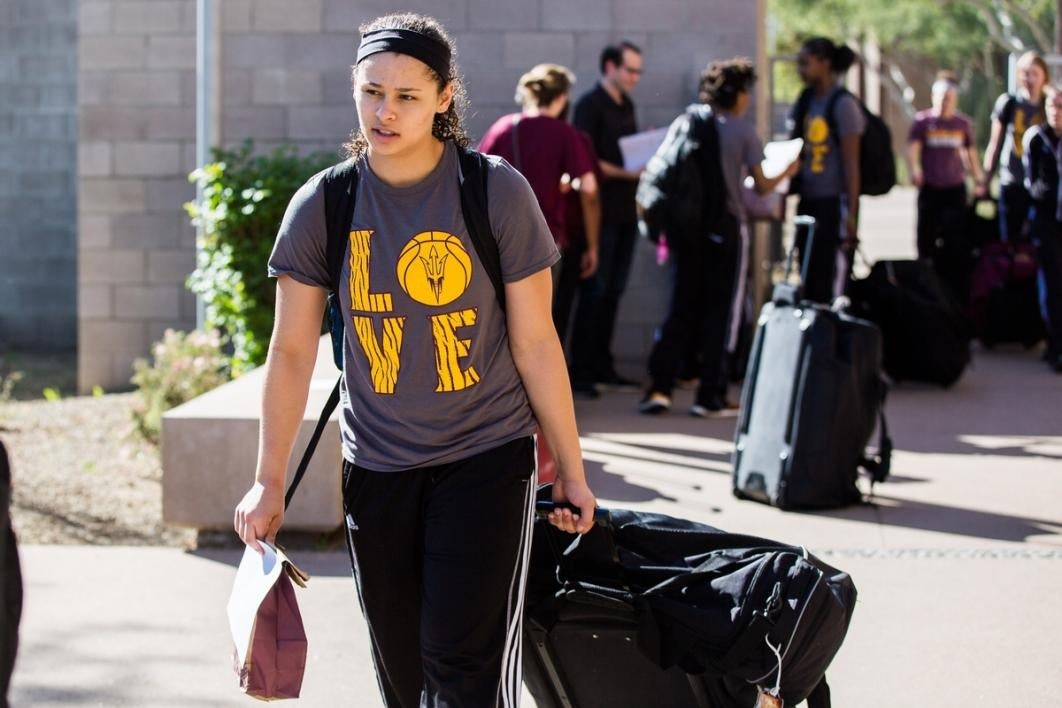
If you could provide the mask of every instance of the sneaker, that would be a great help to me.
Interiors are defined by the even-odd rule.
[[[699,404],[695,404],[690,407],[689,412],[690,416],[701,418],[708,418],[712,413],[704,406]]]
[[[690,408],[689,412],[691,416],[704,418],[711,417],[726,417],[736,415],[739,408],[737,404],[720,396],[714,396],[704,401],[696,403]]]
[[[639,382],[623,377],[614,371],[597,379],[596,383],[602,390],[615,391],[636,391],[640,389]]]
[[[668,411],[671,407],[671,398],[663,393],[657,392],[651,392],[639,403],[638,410],[640,413],[653,415],[662,413]]]

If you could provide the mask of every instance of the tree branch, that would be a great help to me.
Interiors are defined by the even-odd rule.
[[[1028,28],[1033,36],[1034,42],[1038,45],[1037,49],[1042,53],[1048,53],[1052,51],[1054,43],[1052,38],[1049,37],[1032,15],[1027,8],[1012,0],[996,0],[1006,13],[1021,20]]]

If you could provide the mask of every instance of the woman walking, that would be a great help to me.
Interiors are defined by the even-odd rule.
[[[460,122],[464,98],[451,39],[434,19],[412,14],[384,16],[364,26],[352,76],[360,128],[348,148],[358,172],[356,203],[338,293],[345,324],[340,426],[343,449],[342,492],[353,572],[368,627],[382,697],[387,706],[515,706],[520,694],[520,624],[534,492],[534,432],[537,420],[559,465],[553,500],[572,503],[580,512],[554,511],[550,521],[570,533],[590,529],[595,501],[585,480],[566,369],[550,313],[550,268],[559,255],[527,180],[501,160],[486,160],[489,224],[497,242],[505,300],[504,309],[472,243],[461,207],[459,157],[469,142]],[[268,267],[277,280],[276,318],[266,368],[256,481],[235,510],[235,528],[243,541],[256,549],[261,538],[272,542],[283,521],[284,475],[305,405],[329,282],[322,177],[308,181],[289,203]]]

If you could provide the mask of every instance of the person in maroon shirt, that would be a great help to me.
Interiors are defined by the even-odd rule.
[[[585,279],[596,270],[600,210],[594,160],[577,131],[560,117],[566,113],[574,77],[567,68],[553,64],[539,64],[522,76],[518,84],[516,98],[522,105],[522,112],[502,116],[488,130],[479,145],[480,152],[501,156],[522,173],[532,187],[550,229],[562,253],[562,261],[575,255],[568,238],[565,194],[572,186],[577,187],[586,239],[586,247],[581,249],[579,274]],[[555,284],[561,265],[554,269]]]
[[[962,302],[967,296],[967,269],[968,249],[963,242],[964,234],[955,226],[962,223],[967,201],[966,174],[970,174],[976,184],[981,184],[982,177],[970,119],[957,111],[958,87],[952,72],[941,72],[932,87],[932,107],[917,114],[908,135],[908,155],[913,184],[918,188],[917,247],[919,258],[929,259],[940,277]]]

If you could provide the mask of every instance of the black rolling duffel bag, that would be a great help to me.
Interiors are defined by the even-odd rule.
[[[849,288],[854,313],[877,324],[881,328],[883,337],[883,366],[886,373],[895,381],[923,381],[949,387],[959,379],[970,360],[970,346],[971,324],[958,303],[940,281],[929,262],[921,260],[877,261],[866,278],[852,282]]]
[[[716,708],[753,708],[761,692],[782,699],[787,707],[806,699],[810,708],[829,708],[830,700],[824,673],[845,638],[857,595],[851,578],[807,553],[805,549],[754,537],[729,534],[709,526],[653,513],[613,509],[584,537],[563,534],[542,518],[536,521],[525,601],[522,653],[524,679],[539,708],[642,708],[649,706]],[[549,486],[540,489],[540,499],[549,499]]]

